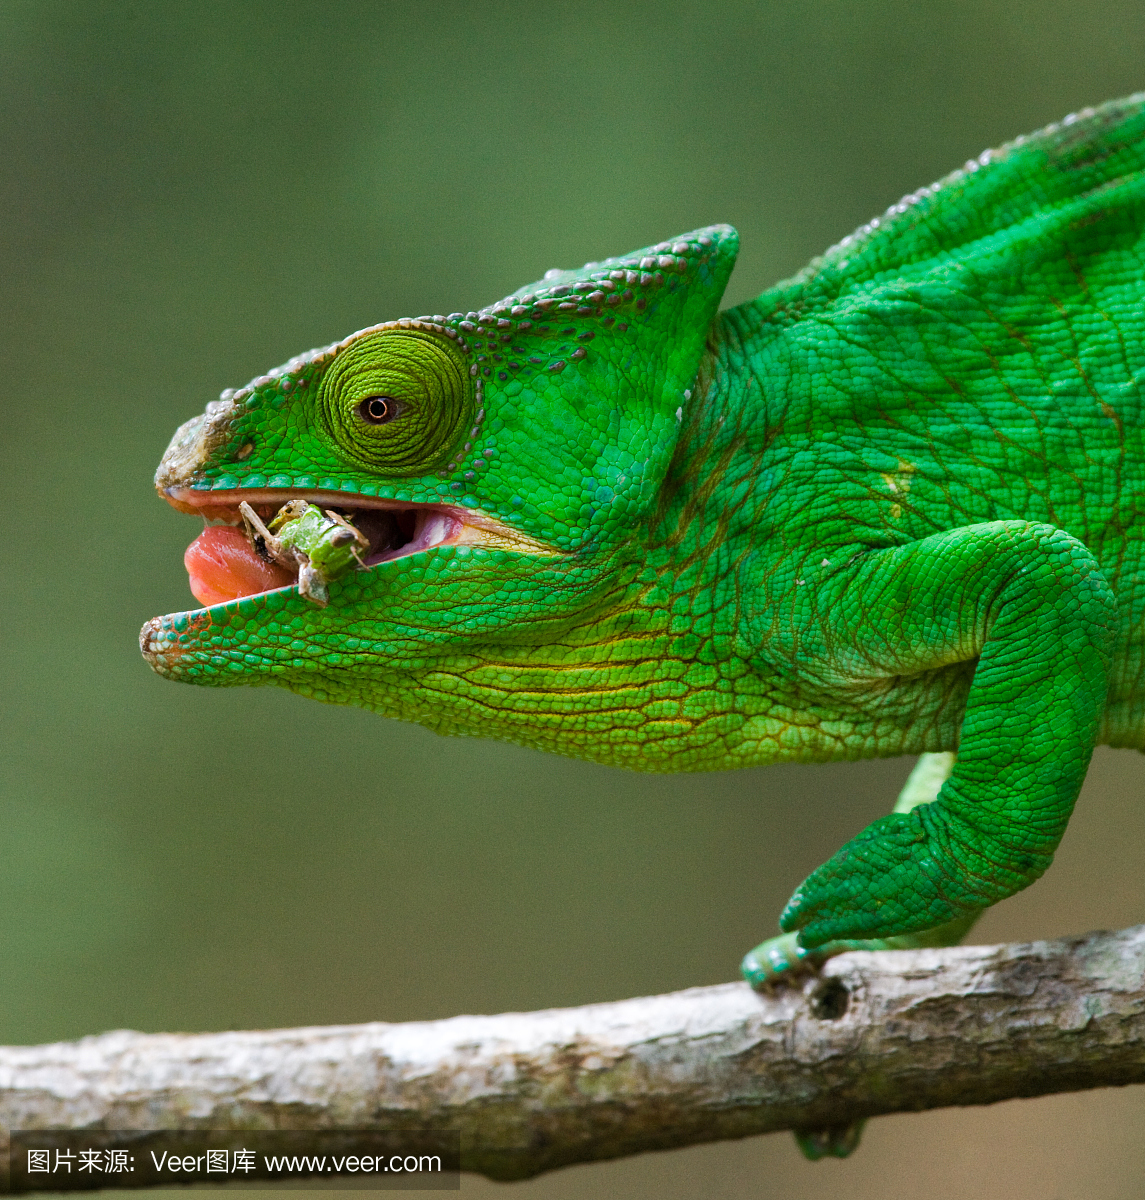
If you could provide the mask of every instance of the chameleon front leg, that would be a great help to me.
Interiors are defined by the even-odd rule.
[[[803,560],[778,559],[759,574],[760,616],[755,631],[761,656],[801,711],[824,722],[836,737],[849,726],[877,743],[880,731],[929,730],[942,708],[934,698],[951,679],[964,690],[958,759],[934,800],[879,819],[853,839],[799,887],[780,918],[781,931],[798,934],[797,947],[813,951],[838,941],[886,939],[969,921],[978,911],[1028,886],[1047,869],[1068,822],[1096,740],[1108,687],[1117,616],[1116,600],[1091,551],[1065,531],[1031,521],[1000,521],[954,529],[893,548],[846,547],[835,557],[847,565],[814,573]]]
[[[927,688],[950,667],[969,678],[956,761],[924,758],[892,814],[870,825],[800,885],[781,917],[780,928],[796,940],[755,949],[744,964],[749,980],[765,982],[815,955],[824,956],[857,943],[903,946],[946,944],[959,940],[983,908],[1029,885],[1047,869],[1068,820],[1094,746],[1107,692],[1117,622],[1116,601],[1091,552],[1071,535],[1046,525],[1013,521],[966,527],[886,550],[852,547],[847,567],[829,571],[817,587],[803,563],[773,563],[761,637],[773,670],[803,701],[804,711],[838,716],[868,714],[874,731],[881,721],[923,723],[934,718]],[[797,1143],[807,1158],[845,1157],[857,1147],[864,1122],[796,1132]],[[795,577],[798,585],[784,597],[780,586]]]
[[[945,924],[931,929],[884,938],[835,940],[811,949],[801,947],[798,933],[783,934],[766,940],[747,953],[740,966],[744,977],[754,988],[766,987],[799,973],[816,969],[830,957],[852,950],[902,950],[957,945],[980,916],[980,909]],[[892,813],[908,813],[919,805],[934,803],[941,787],[953,770],[955,754],[947,752],[923,754],[909,776],[893,808]]]

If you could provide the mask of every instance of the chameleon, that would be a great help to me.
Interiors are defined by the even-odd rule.
[[[325,702],[357,705],[446,734],[491,737],[632,770],[681,772],[921,754],[895,810],[864,829],[800,884],[779,919],[780,932],[748,953],[742,970],[754,986],[772,986],[842,950],[955,944],[982,910],[1034,883],[1053,862],[1096,744],[1145,749],[1145,93],[1079,112],[981,156],[913,193],[756,299],[719,311],[739,245],[735,229],[718,224],[576,269],[556,269],[484,309],[375,323],[229,390],[176,432],[154,478],[161,498],[206,523],[186,557],[200,609],[155,617],[140,632],[143,656],[165,678],[202,685],[278,685]],[[300,498],[359,531],[362,563],[329,578],[327,606],[311,604],[288,569],[261,561],[242,531],[241,504],[269,512]]]

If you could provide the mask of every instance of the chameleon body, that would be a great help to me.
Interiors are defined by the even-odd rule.
[[[717,312],[738,245],[734,229],[719,225],[573,271],[556,271],[484,310],[387,322],[300,357],[224,396],[179,430],[156,476],[161,495],[181,509],[236,526],[238,502],[277,506],[298,495],[372,532],[364,566],[329,582],[329,606],[318,609],[290,586],[245,596],[239,564],[233,601],[149,621],[140,643],[153,668],[171,679],[210,685],[277,684],[325,701],[360,705],[446,733],[493,737],[636,770],[687,771],[923,753],[932,784],[859,834],[799,887],[780,919],[784,935],[748,956],[747,975],[757,984],[843,945],[917,945],[956,940],[981,909],[1028,886],[1049,867],[1096,745],[1145,746],[1145,446],[1145,97],[1088,110],[982,157],[903,200],[790,279],[732,310]]]

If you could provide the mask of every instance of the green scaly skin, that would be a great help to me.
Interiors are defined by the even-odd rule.
[[[274,683],[325,701],[360,705],[449,734],[490,736],[634,770],[679,771],[957,751],[957,762],[937,792],[873,823],[800,885],[779,922],[786,935],[748,955],[747,976],[759,984],[844,946],[954,942],[980,910],[1028,886],[1049,867],[1096,743],[1142,747],[1145,493],[1145,98],[1136,97],[1087,112],[983,157],[909,198],[755,301],[717,313],[738,245],[734,230],[718,225],[606,263],[552,274],[484,311],[385,324],[295,360],[223,398],[179,431],[156,477],[161,493],[184,509],[233,520],[238,500],[277,505],[296,495],[353,516],[355,507],[394,508],[446,523],[448,536],[332,582],[325,610],[286,588],[148,622],[140,642],[154,669],[174,680],[215,685]],[[372,395],[401,401],[389,424],[369,425],[360,406]]]

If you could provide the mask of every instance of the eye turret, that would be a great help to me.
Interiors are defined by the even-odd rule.
[[[462,352],[447,338],[425,329],[382,329],[358,338],[338,353],[323,377],[318,394],[319,415],[328,437],[343,457],[368,470],[393,476],[423,475],[443,465],[474,416],[474,390]]]

